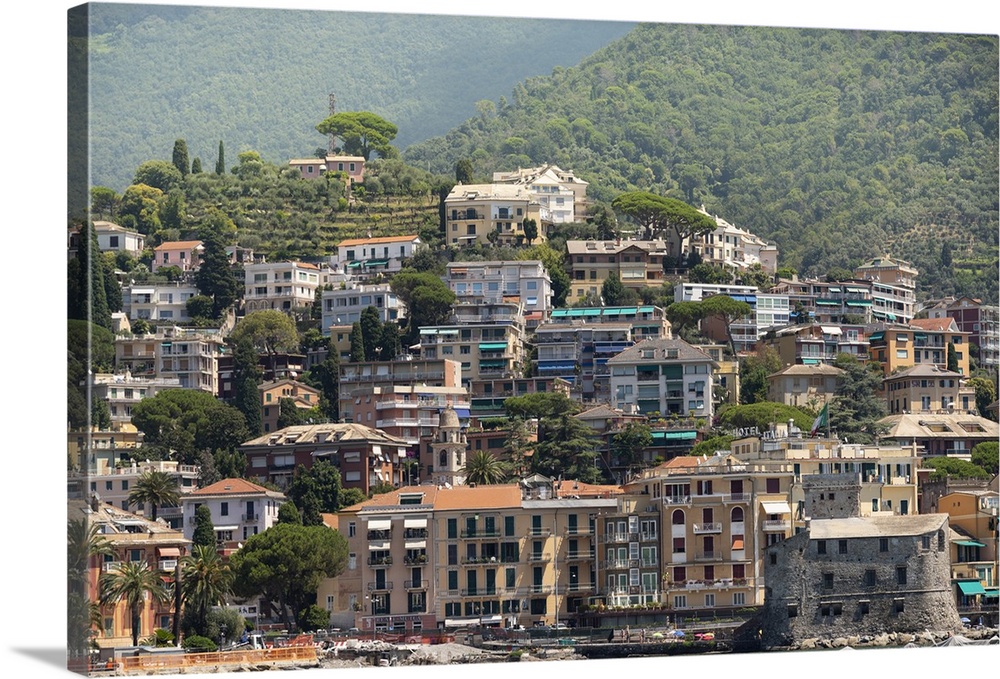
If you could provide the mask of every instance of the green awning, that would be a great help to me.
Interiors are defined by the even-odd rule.
[[[601,309],[597,308],[589,308],[587,309],[583,309],[583,314],[581,315],[588,316],[597,316],[601,315]]]
[[[387,259],[373,259],[365,262],[365,267],[383,266],[388,264],[389,260]]]
[[[963,595],[969,596],[985,594],[985,590],[979,581],[970,581],[966,582],[958,582],[957,584]]]
[[[551,312],[551,317],[563,317],[568,315],[569,310],[565,309],[556,309]]]
[[[622,312],[621,308],[607,308],[603,310],[603,315],[609,316],[612,315],[620,315]]]
[[[819,299],[815,301],[817,305],[830,306],[840,306],[840,301],[836,300],[823,300]]]
[[[642,307],[638,307],[638,313],[652,313],[655,311],[655,307],[651,306],[646,306]]]
[[[805,365],[815,365],[819,364],[820,361],[817,359],[804,358],[800,360],[802,360],[802,364]]]
[[[620,314],[625,315],[633,315],[637,313],[637,307],[630,307],[628,308],[624,308],[620,309]]]
[[[680,440],[687,440],[694,439],[698,436],[696,431],[654,431],[652,434],[653,439]]]
[[[350,268],[357,268],[362,266],[362,262],[360,261],[351,261],[353,262],[349,262],[347,266]]]
[[[994,587],[995,588],[984,588],[984,592],[983,596],[989,598],[997,598],[1000,593],[998,593],[998,588]]]
[[[507,347],[507,342],[501,342],[499,343],[482,343],[478,345],[480,351],[504,351]]]
[[[585,310],[577,308],[568,310],[567,316],[572,317],[583,316]]]
[[[869,337],[869,341],[878,341],[883,339],[884,335],[884,331],[879,331],[874,333]]]
[[[846,302],[847,306],[871,306],[873,301],[868,300],[848,300]]]
[[[953,542],[954,544],[963,546],[972,547],[985,547],[986,545],[980,542],[971,540],[958,540]]]
[[[479,360],[479,368],[488,367],[502,367],[506,365],[506,361],[502,359],[492,359],[488,360]]]

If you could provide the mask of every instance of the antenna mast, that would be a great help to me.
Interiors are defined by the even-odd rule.
[[[329,93],[329,115],[332,116],[336,114],[336,102],[334,93]],[[335,151],[335,138],[333,134],[330,134],[328,140],[328,154],[333,155]]]

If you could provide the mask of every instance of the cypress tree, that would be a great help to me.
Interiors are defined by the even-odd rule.
[[[172,159],[173,164],[178,170],[182,176],[186,176],[189,172],[189,159],[187,146],[185,139],[177,139],[174,144]]]
[[[239,284],[230,266],[229,259],[225,251],[225,242],[219,232],[206,229],[201,241],[204,248],[201,259],[201,263],[196,275],[196,284],[201,294],[211,297],[213,301],[213,314],[216,319],[237,300],[239,291]]]
[[[199,157],[195,157],[192,162],[191,167],[191,174],[198,174],[202,173],[202,163]]]
[[[200,505],[195,512],[195,528],[192,537],[193,546],[202,545],[214,548],[216,545],[216,539],[214,527],[211,517],[211,511],[207,505]]]
[[[366,360],[364,341],[360,322],[355,321],[352,326],[352,330],[350,336],[350,362],[362,362]]]
[[[215,172],[217,175],[221,175],[225,174],[225,170],[224,149],[223,143],[220,139],[219,146],[218,155],[218,159],[216,165]]]
[[[260,434],[262,427],[261,399],[258,387],[262,380],[262,372],[258,364],[258,354],[249,340],[238,343],[234,348],[233,354],[234,360],[234,405],[244,416],[251,436],[256,436]]]

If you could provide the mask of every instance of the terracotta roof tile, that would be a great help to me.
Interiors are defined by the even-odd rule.
[[[420,237],[416,234],[411,235],[385,237],[367,238],[349,239],[339,242],[337,247],[352,246],[366,244],[376,244],[412,241]]]
[[[188,495],[252,494],[250,493],[270,493],[268,489],[244,479],[236,478],[224,479],[208,486],[193,491]]]

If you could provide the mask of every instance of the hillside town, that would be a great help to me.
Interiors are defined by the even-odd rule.
[[[149,276],[120,272],[121,310],[112,312],[97,371],[80,373],[90,421],[67,431],[70,543],[83,549],[75,574],[91,606],[78,642],[110,667],[137,648],[176,649],[195,636],[210,650],[252,646],[254,633],[274,641],[298,634],[430,644],[470,636],[539,635],[609,641],[644,630],[694,635],[714,648],[788,649],[852,639],[995,636],[998,624],[998,481],[996,373],[1000,364],[999,308],[972,297],[917,299],[919,271],[889,251],[835,278],[808,279],[783,266],[777,246],[697,206],[686,206],[685,223],[648,221],[625,200],[617,204],[621,229],[606,239],[565,239],[559,274],[543,259],[452,259],[435,275],[414,266],[437,252],[416,233],[344,238],[331,256],[279,259],[203,240],[167,240],[149,248],[144,234],[104,219],[68,233],[70,260],[97,252],[148,259]],[[531,248],[591,213],[587,182],[554,164],[494,173],[491,183],[456,184],[442,203],[443,249]],[[364,181],[365,157],[333,154],[288,162],[306,183],[336,172],[348,188]],[[209,269],[235,276],[239,290],[212,323],[203,275]],[[310,527],[307,539],[327,563],[279,563],[279,540],[297,536],[291,526]],[[207,569],[226,574],[211,596],[184,583]],[[288,585],[240,577],[267,564]],[[121,580],[155,574],[136,599]]]

